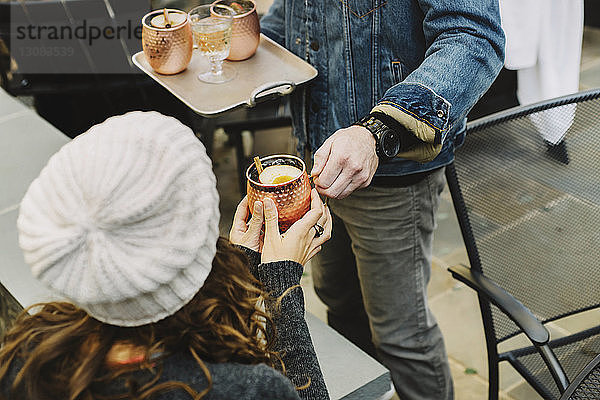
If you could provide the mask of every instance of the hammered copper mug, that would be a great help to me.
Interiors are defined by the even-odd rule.
[[[160,9],[146,14],[142,19],[142,45],[145,56],[152,69],[158,73],[168,75],[178,73],[186,69],[191,60],[193,47],[193,38],[188,16],[186,12],[174,9],[167,9],[169,24],[165,26],[164,10]]]
[[[217,0],[212,4],[222,4],[233,8],[237,12],[235,13],[232,28],[230,53],[226,60],[237,61],[241,61],[250,58],[257,50],[260,40],[260,25],[258,15],[256,9],[256,4],[254,0]]]
[[[260,160],[263,168],[274,165],[291,165],[301,170],[301,174],[290,181],[278,184],[264,184],[260,182],[258,172],[255,164],[253,164],[246,170],[248,203],[251,211],[253,209],[254,203],[268,197],[274,201],[278,211],[280,232],[285,232],[292,224],[303,216],[310,209],[311,195],[311,188],[305,164],[302,159],[291,155],[274,155],[265,157]]]

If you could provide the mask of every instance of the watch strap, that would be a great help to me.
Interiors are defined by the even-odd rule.
[[[365,127],[375,134],[378,131],[385,128],[390,128],[386,124],[375,116],[370,114],[368,114],[355,123],[354,125],[357,125]]]
[[[390,129],[382,121],[373,116],[369,114],[365,116],[355,123],[354,125],[356,125],[364,127],[370,131],[374,137],[376,142],[375,146],[376,154],[380,159],[387,158],[383,153],[381,147],[381,133],[383,129]]]
[[[399,122],[392,117],[382,112],[375,111],[361,118],[355,125],[363,126],[370,130],[374,135],[377,142],[377,150],[379,156],[379,136],[376,131],[381,128],[381,124],[399,134],[401,143],[399,153],[405,152],[413,148],[418,145],[426,144],[413,134]]]
[[[421,145],[425,143],[408,130],[405,126],[392,117],[382,112],[376,111],[369,114],[382,122],[388,127],[400,135],[401,140],[400,153],[407,151],[417,145]]]

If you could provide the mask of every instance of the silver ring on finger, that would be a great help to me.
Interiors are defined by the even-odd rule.
[[[318,223],[313,226],[314,227],[316,232],[315,234],[315,238],[316,238],[320,237],[323,233],[324,232],[324,228],[320,225]]]

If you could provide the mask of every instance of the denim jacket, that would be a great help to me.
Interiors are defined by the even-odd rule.
[[[273,4],[261,21],[262,32],[314,66],[319,73],[316,79],[292,93],[292,119],[301,150],[307,145],[315,152],[335,130],[349,126],[372,111],[382,111],[398,120],[410,131],[436,145],[438,153],[433,160],[416,161],[398,157],[388,162],[381,162],[376,174],[382,176],[404,175],[434,169],[452,162],[455,147],[463,140],[467,113],[492,83],[501,68],[504,58],[504,36],[500,23],[498,0],[274,0]]]

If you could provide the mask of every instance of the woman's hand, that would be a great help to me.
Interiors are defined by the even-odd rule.
[[[230,243],[246,247],[257,252],[261,252],[263,241],[262,227],[264,219],[263,214],[263,206],[262,202],[258,201],[255,202],[251,219],[248,223],[246,221],[248,217],[249,213],[248,199],[246,195],[237,206],[229,236]]]
[[[283,234],[279,234],[278,215],[274,201],[267,198],[263,200],[264,206],[265,233],[261,261],[264,263],[277,261],[290,260],[297,262],[303,265],[321,250],[321,245],[331,238],[332,220],[328,207],[324,205],[315,189],[311,190],[311,208],[301,219],[297,221]],[[321,235],[317,237],[316,223],[324,228]]]

